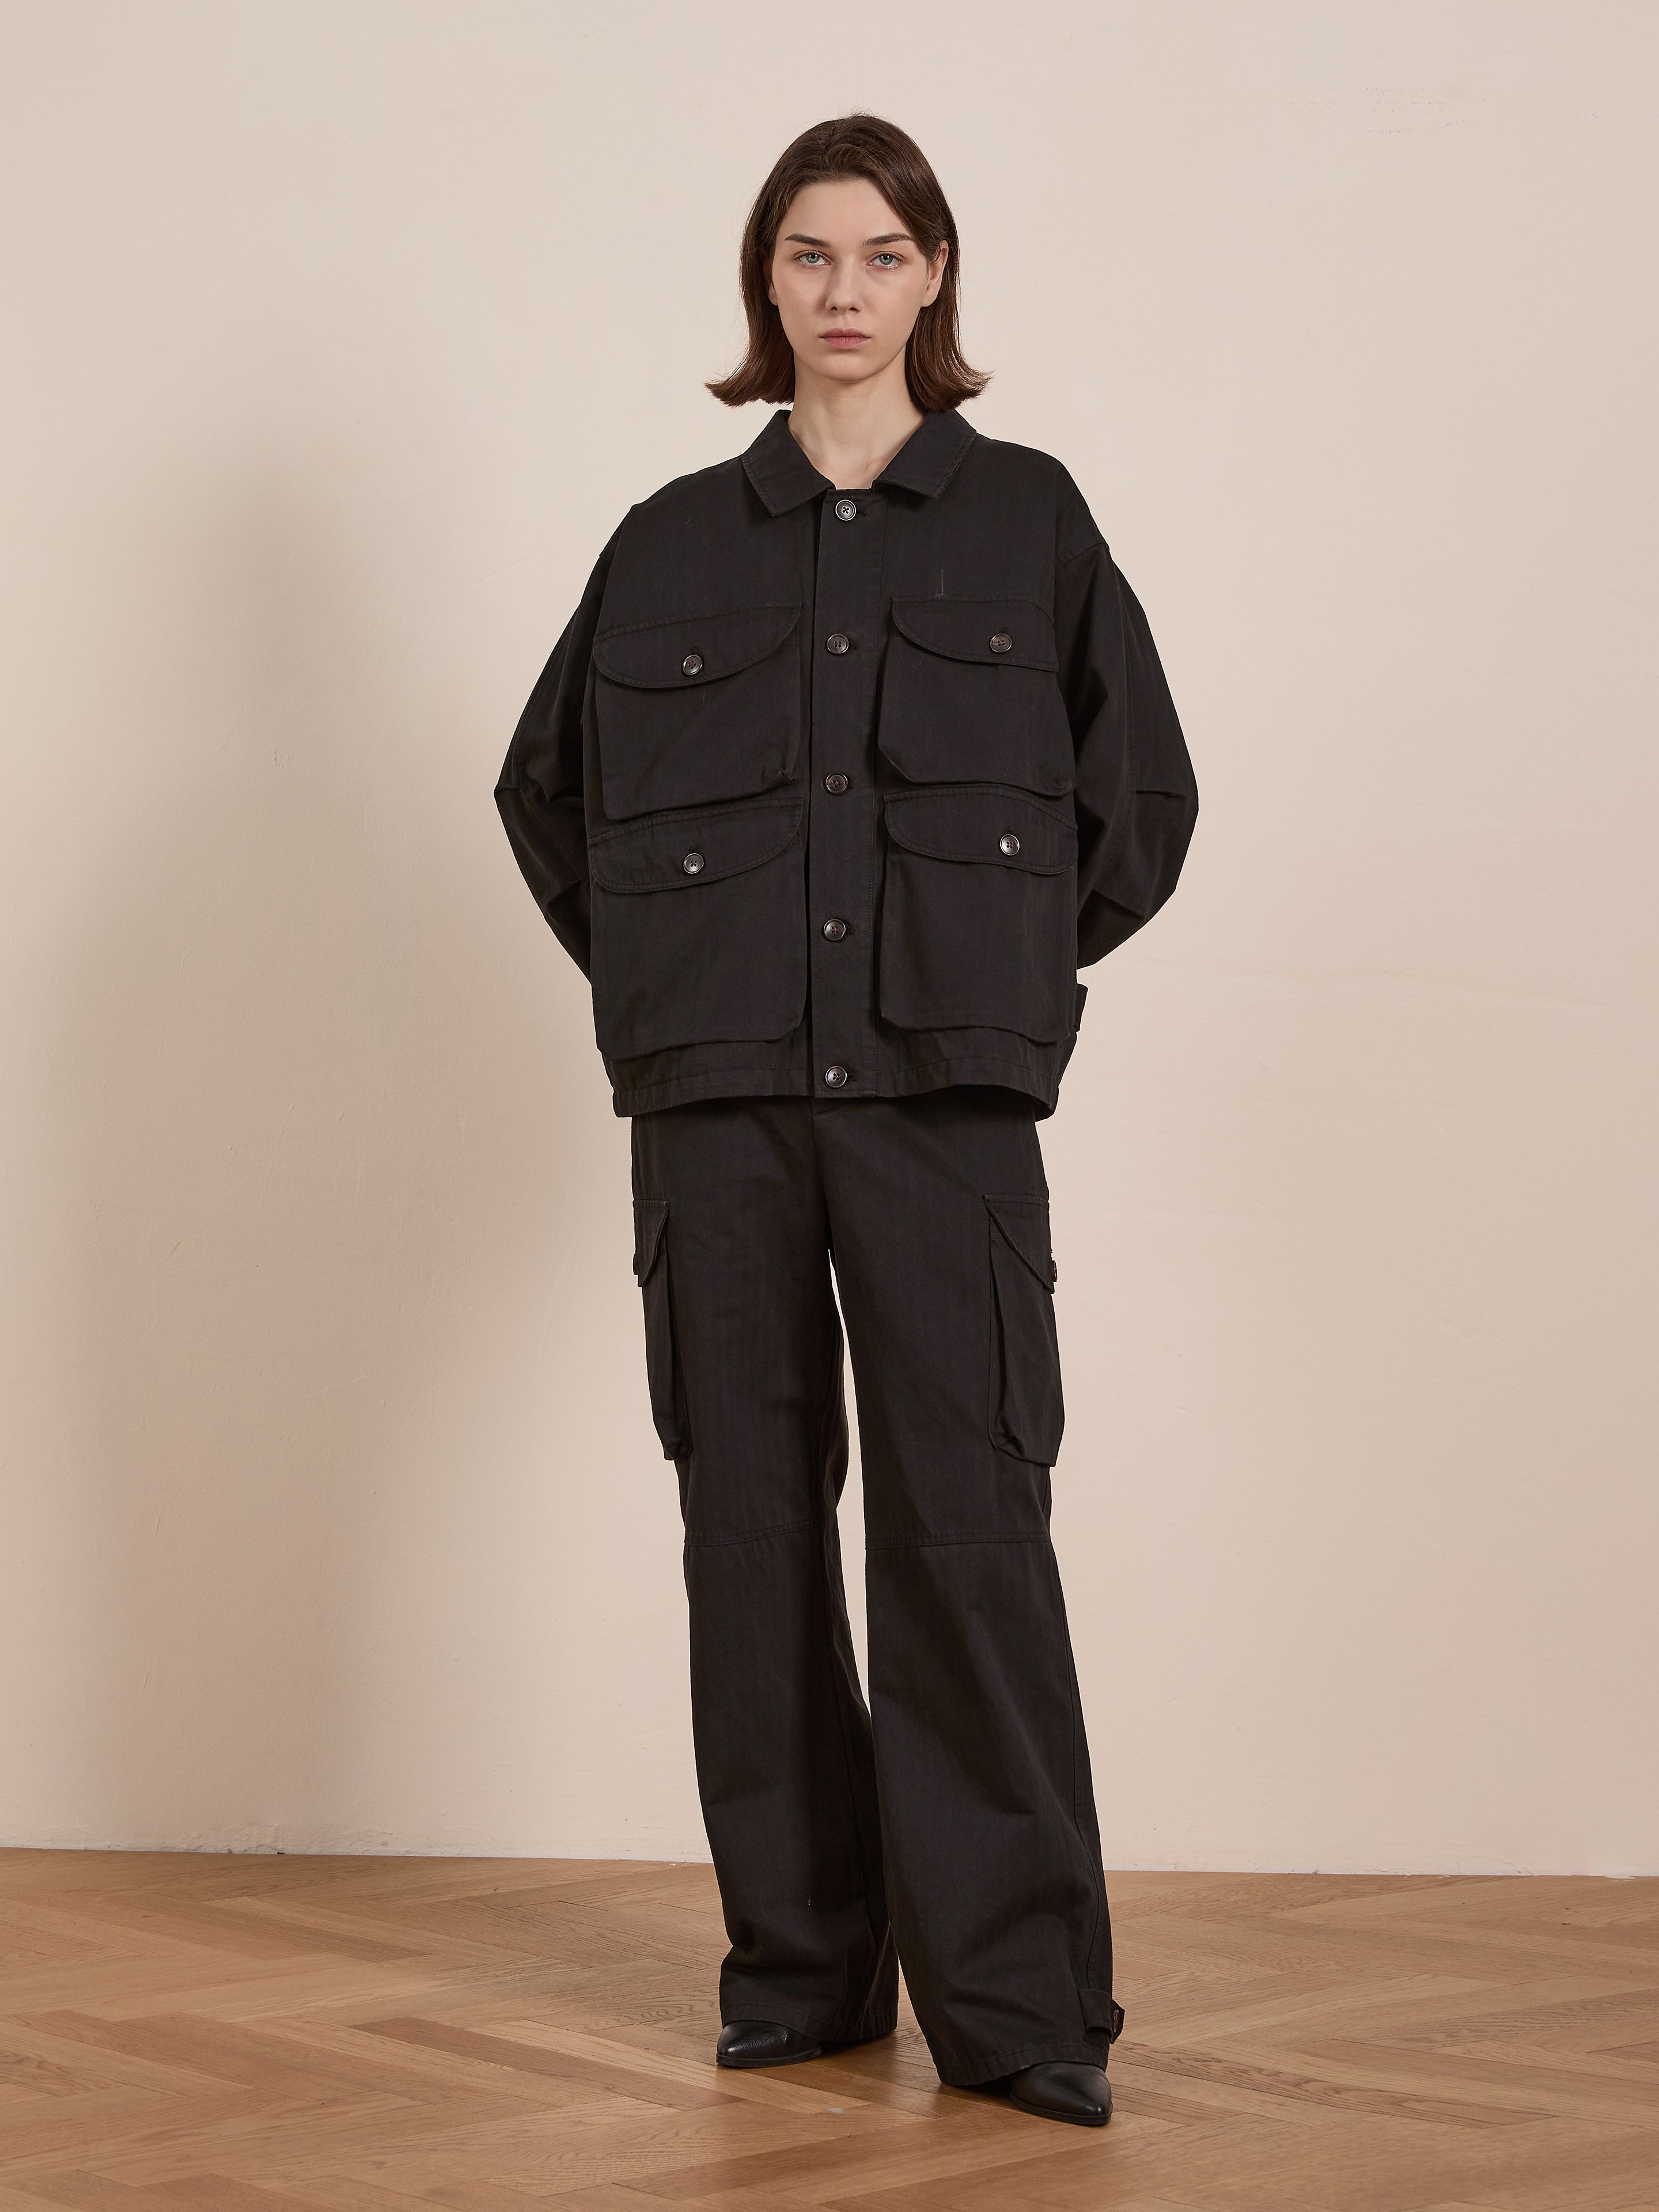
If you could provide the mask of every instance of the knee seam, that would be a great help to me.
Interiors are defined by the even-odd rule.
[[[803,1530],[816,1531],[818,1524],[813,1517],[808,1516],[717,1536],[696,1537],[687,1534],[684,1544],[687,1549],[714,1548],[736,1545]]]
[[[1042,1543],[1048,1540],[1048,1531],[994,1532],[875,1539],[866,1540],[866,1552],[874,1551],[997,1543]]]

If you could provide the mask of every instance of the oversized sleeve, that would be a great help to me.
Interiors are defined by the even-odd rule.
[[[1076,759],[1075,804],[1079,827],[1078,960],[1080,967],[1101,959],[1156,915],[1176,887],[1194,830],[1199,797],[1188,749],[1144,611],[1091,522],[1086,540],[1057,558],[1055,622],[1060,677],[1073,737]]]
[[[590,971],[591,933],[583,759],[583,714],[595,631],[617,537],[613,537],[598,560],[579,605],[554,647],[517,724],[495,792],[497,806],[520,868],[548,924],[586,976]]]

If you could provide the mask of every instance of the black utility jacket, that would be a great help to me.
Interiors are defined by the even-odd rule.
[[[930,413],[870,489],[839,493],[807,460],[780,410],[743,456],[675,481],[630,510],[604,552],[519,721],[495,795],[520,865],[552,930],[592,980],[597,1038],[621,1115],[720,1095],[896,1096],[965,1082],[1012,1087],[1052,1111],[1086,994],[1075,974],[1139,929],[1175,888],[1198,804],[1189,757],[1144,615],[1065,468],[1042,453],[979,435],[957,412]]]

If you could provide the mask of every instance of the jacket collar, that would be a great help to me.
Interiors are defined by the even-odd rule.
[[[897,488],[933,498],[944,489],[977,433],[957,412],[930,412],[876,480],[872,489]],[[831,488],[829,481],[811,463],[788,429],[789,410],[778,410],[742,458],[746,474],[770,514],[777,516]]]

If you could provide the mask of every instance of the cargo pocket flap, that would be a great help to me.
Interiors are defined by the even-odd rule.
[[[737,673],[775,653],[794,630],[799,619],[800,603],[684,617],[601,634],[594,641],[593,657],[599,672],[611,681],[637,689],[689,690]]]
[[[1048,1201],[1040,1197],[985,1196],[985,1202],[992,1218],[1007,1244],[1047,1290],[1051,1290],[1054,1278],[1050,1243]]]
[[[1125,2019],[1123,2008],[1115,2002],[1109,1991],[1084,1986],[1079,1991],[1085,2025],[1091,2028],[1106,2028],[1109,2041],[1115,2041],[1121,2032]]]
[[[784,851],[798,836],[802,812],[800,800],[746,801],[731,807],[682,815],[591,839],[587,848],[591,881],[600,889],[619,894],[704,886],[763,865]]]
[[[634,1204],[635,1234],[634,1271],[637,1280],[642,1284],[648,1278],[658,1260],[669,1212],[669,1201],[658,1200],[635,1200]]]
[[[885,800],[884,817],[890,837],[902,848],[927,857],[988,865],[1048,876],[1062,874],[1075,864],[1078,842],[1074,815],[1024,796],[990,786],[890,793]]]
[[[1020,599],[974,599],[935,596],[893,599],[892,614],[896,627],[915,644],[952,659],[992,665],[1016,666],[1054,672],[1058,666],[1052,618],[1036,602]]]

